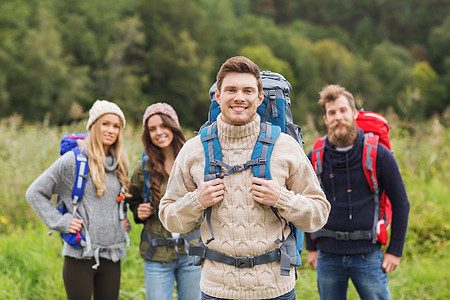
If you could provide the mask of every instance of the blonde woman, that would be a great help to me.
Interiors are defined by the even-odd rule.
[[[97,100],[90,109],[87,127],[89,134],[84,141],[79,144],[80,155],[88,159],[88,173],[81,199],[77,202],[72,199],[72,192],[76,178],[78,174],[75,151],[68,151],[57,160],[32,183],[26,193],[27,199],[38,216],[50,229],[58,231],[64,234],[77,234],[82,236],[81,245],[73,246],[65,241],[62,253],[64,257],[63,278],[68,299],[91,299],[92,295],[97,299],[118,299],[119,293],[121,269],[120,260],[126,257],[126,243],[128,236],[126,232],[129,226],[123,206],[118,200],[122,199],[120,195],[127,192],[129,187],[127,158],[122,147],[122,133],[126,123],[122,110],[114,103],[104,100]],[[53,194],[58,194],[58,203],[65,207],[67,211],[63,214],[55,208],[51,200]]]

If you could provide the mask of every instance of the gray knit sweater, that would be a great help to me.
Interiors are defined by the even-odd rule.
[[[106,184],[106,193],[101,197],[96,196],[96,188],[90,175],[88,175],[83,196],[78,205],[76,217],[82,219],[83,223],[82,232],[85,236],[87,229],[92,243],[106,247],[117,244],[123,243],[125,246],[115,249],[100,250],[100,257],[111,260],[122,259],[126,257],[125,240],[125,230],[123,224],[119,219],[119,206],[116,200],[120,192],[121,185],[114,171],[117,167],[117,159],[113,156],[108,156],[105,160]],[[68,233],[73,211],[71,195],[76,173],[75,155],[73,151],[69,151],[58,159],[31,184],[26,193],[26,198],[40,219],[51,229],[64,233]],[[76,249],[64,242],[62,255],[71,257],[88,259],[94,256],[93,250],[89,251],[84,247]],[[51,200],[53,194],[58,194],[67,207],[68,213],[62,215],[55,207]]]

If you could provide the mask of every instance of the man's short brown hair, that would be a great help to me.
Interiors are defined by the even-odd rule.
[[[346,88],[339,86],[341,85],[326,85],[319,94],[320,96],[320,100],[319,98],[318,103],[322,108],[325,114],[326,114],[326,110],[325,105],[329,102],[334,101],[341,96],[344,96],[347,100],[352,110],[355,111],[356,109],[355,102],[352,94],[345,89]]]
[[[248,73],[254,75],[257,81],[258,93],[259,95],[262,91],[262,82],[260,74],[260,70],[258,66],[254,62],[247,58],[243,56],[236,56],[230,58],[223,63],[216,77],[217,83],[217,88],[220,92],[224,77],[229,73],[233,72],[242,73]]]

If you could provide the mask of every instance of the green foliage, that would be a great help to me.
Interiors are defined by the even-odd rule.
[[[209,48],[204,46],[209,44],[208,29],[200,22],[196,21],[201,18],[200,9],[195,2],[178,0],[152,1],[154,2],[143,1],[140,13],[144,26],[144,30],[147,34],[147,55],[144,62],[144,72],[148,78],[148,82],[143,86],[144,90],[151,91],[151,97],[147,99],[147,103],[162,101],[171,103],[178,112],[183,123],[194,124],[205,117],[207,113],[207,106],[203,105],[207,99],[207,92],[211,84],[208,79],[211,73],[212,61],[209,57]]]
[[[23,229],[17,230],[11,235],[0,235],[0,266],[2,270],[0,284],[0,299],[62,299],[66,298],[62,275],[63,257],[61,257],[62,244],[58,233],[51,236],[45,234],[48,230],[42,223],[34,224],[30,223]],[[130,249],[127,253],[128,257],[121,262],[122,273],[121,282],[120,299],[145,299],[143,268],[143,263],[139,253],[139,242],[141,225],[133,225],[130,235],[131,240]]]
[[[252,0],[252,12],[272,19],[278,24],[284,24],[292,22],[297,19],[302,19],[313,24],[320,24],[327,27],[338,26],[357,38],[357,42],[361,41],[361,32],[369,35],[364,41],[373,41],[373,45],[387,39],[394,41],[395,43],[412,44],[416,43],[425,44],[429,33],[432,28],[443,21],[448,15],[450,11],[450,0],[431,0],[427,1],[415,0],[391,1],[381,0],[377,1],[363,0],[349,0],[338,2],[331,0],[316,1],[312,0]]]
[[[0,299],[64,299],[60,272],[62,261],[59,256],[60,244],[57,238],[44,238],[46,230],[31,210],[24,196],[28,185],[59,156],[57,145],[61,136],[69,132],[84,132],[84,126],[79,121],[97,98],[113,100],[124,109],[129,125],[125,133],[131,167],[139,160],[141,146],[139,122],[146,106],[158,101],[170,102],[178,112],[183,126],[197,129],[206,119],[209,105],[208,91],[221,64],[229,57],[244,54],[255,60],[262,68],[282,73],[293,85],[291,97],[294,120],[304,128],[306,150],[323,129],[313,124],[322,124],[320,107],[316,104],[318,93],[325,84],[339,83],[353,93],[359,106],[380,112],[394,112],[410,122],[405,123],[388,114],[393,129],[391,133],[395,154],[403,174],[411,205],[411,214],[404,257],[400,269],[391,274],[390,286],[394,299],[444,299],[449,298],[448,265],[448,187],[450,83],[450,0],[417,0],[389,1],[349,0],[337,4],[333,1],[291,0],[160,0],[156,1],[134,0],[63,1],[51,0],[3,0],[0,4],[0,117],[6,119],[0,123],[0,190],[2,194],[2,209],[0,213],[0,270],[9,270],[0,274]],[[121,299],[144,298],[142,264],[135,244],[123,264]],[[298,297],[317,298],[314,271],[304,265],[299,273],[306,280],[297,282]],[[138,242],[139,226],[134,226],[133,239]],[[425,120],[435,114],[441,115],[444,119]],[[65,127],[48,127],[49,124],[73,124]],[[349,299],[357,299],[356,291],[350,290]]]
[[[375,46],[370,56],[370,60],[371,66],[370,71],[377,79],[380,85],[378,92],[373,98],[375,105],[372,109],[380,111],[390,106],[394,108],[396,112],[403,116],[407,113],[400,108],[405,100],[404,94],[407,88],[414,85],[412,69],[413,64],[408,52],[403,48],[388,42],[381,43],[383,44]]]
[[[240,53],[254,61],[259,66],[261,70],[270,70],[282,74],[289,81],[294,81],[292,80],[294,77],[293,72],[289,65],[284,61],[274,56],[271,49],[265,45],[261,45],[259,46],[248,46],[243,48]]]
[[[298,120],[304,120],[310,114],[317,116],[320,112],[315,103],[318,91],[326,84],[338,83],[347,87],[366,108],[384,112],[391,106],[396,113],[411,119],[419,119],[436,113],[441,114],[450,103],[450,58],[448,54],[448,33],[450,0],[432,0],[428,1],[408,0],[398,2],[349,0],[338,4],[331,1],[227,0],[197,0],[193,1],[171,0],[146,1],[142,0],[16,1],[4,0],[0,5],[0,117],[8,117],[16,112],[23,116],[26,122],[33,123],[46,120],[51,124],[65,124],[80,120],[96,98],[113,100],[121,106],[131,122],[138,122],[145,106],[158,101],[170,102],[179,113],[182,125],[197,129],[206,119],[208,107],[208,91],[221,64],[230,57],[244,53],[254,56],[264,68],[274,68],[289,79],[294,89],[291,97],[293,114]],[[418,59],[427,61],[436,72],[437,77],[423,90],[414,85],[413,61],[410,54]],[[423,114],[412,113],[418,94],[422,95]]]
[[[442,63],[450,56],[448,51],[450,44],[450,15],[445,20],[445,21],[442,25],[434,28],[431,33],[429,37],[429,41],[431,50],[430,53],[434,64],[438,70],[446,72],[448,75],[449,71],[449,67]]]
[[[0,285],[0,297],[3,299],[63,299],[65,295],[61,274],[62,266],[62,259],[60,255],[61,248],[61,244],[57,238],[49,238],[39,230],[45,230],[44,226],[38,226],[37,230],[32,224],[28,224],[23,230],[16,230],[14,234],[10,236],[0,236],[0,249],[1,253],[0,258],[0,267],[2,270]],[[39,251],[35,250],[39,247]]]
[[[414,68],[415,83],[420,92],[420,99],[417,99],[416,104],[416,109],[424,106],[424,113],[426,117],[430,117],[434,113],[445,110],[445,100],[447,97],[447,90],[444,84],[439,81],[438,75],[428,63],[424,61],[416,64]],[[419,101],[423,103],[418,108],[417,105]]]

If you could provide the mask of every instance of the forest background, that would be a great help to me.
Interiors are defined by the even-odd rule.
[[[0,299],[63,299],[64,293],[61,276],[61,246],[58,237],[46,237],[47,231],[26,202],[24,195],[29,184],[58,157],[59,140],[63,134],[83,131],[87,112],[95,99],[108,99],[120,105],[127,117],[126,146],[132,167],[138,162],[141,149],[139,124],[145,106],[164,100],[174,106],[189,138],[206,119],[209,106],[208,91],[221,64],[231,56],[244,55],[252,59],[264,70],[268,69],[283,74],[292,84],[292,110],[295,122],[304,128],[305,152],[311,150],[313,140],[325,132],[318,103],[318,93],[325,84],[340,83],[355,95],[358,106],[384,114],[391,123],[393,148],[404,178],[411,204],[411,212],[404,257],[399,269],[389,276],[393,299],[450,299],[450,268],[448,246],[450,234],[448,197],[449,193],[450,101],[450,0],[346,0],[342,1],[284,0],[82,0],[72,1],[50,0],[1,0],[0,6],[0,224]],[[133,224],[133,245],[123,265],[121,299],[143,299],[142,261],[137,252],[140,227]],[[314,271],[305,264],[300,270],[300,278],[297,282],[297,296],[306,299],[318,299]],[[355,291],[351,289],[349,299],[357,299]]]

